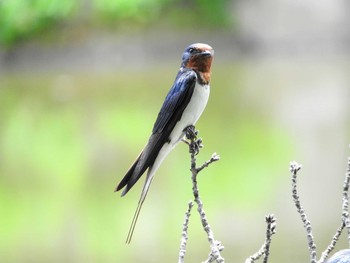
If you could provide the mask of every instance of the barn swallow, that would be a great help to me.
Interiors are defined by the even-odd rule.
[[[214,51],[212,47],[206,44],[199,43],[195,43],[186,48],[183,54],[181,66],[175,79],[174,83],[166,97],[158,115],[148,142],[136,160],[114,191],[118,191],[124,188],[122,195],[123,197],[147,170],[147,175],[128,235],[126,243],[130,243],[140,210],[145,199],[155,174],[164,159],[170,152],[184,137],[186,128],[195,124],[204,110],[209,98],[210,88],[209,84],[211,75],[211,64],[213,59]]]

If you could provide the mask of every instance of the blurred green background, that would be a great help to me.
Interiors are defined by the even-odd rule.
[[[313,226],[319,253],[325,248],[340,222],[341,210],[341,192],[350,136],[349,107],[349,32],[344,25],[349,25],[349,5],[341,1],[296,3],[286,0],[272,5],[268,0],[257,5],[244,1],[106,0],[75,1],[41,0],[34,1],[2,0],[0,7],[0,262],[177,262],[182,223],[188,200],[192,199],[188,150],[185,144],[180,144],[169,156],[158,171],[140,216],[131,245],[124,244],[141,189],[143,180],[124,198],[113,191],[146,142],[161,104],[175,77],[184,47],[195,42],[206,42],[215,48],[215,58],[212,70],[211,95],[208,105],[197,125],[205,146],[197,158],[199,163],[209,159],[213,152],[219,153],[222,159],[200,174],[199,185],[208,218],[216,237],[226,246],[223,255],[228,262],[242,262],[262,245],[265,232],[264,215],[274,213],[277,218],[277,233],[271,244],[271,262],[308,262],[307,242],[303,227],[293,205],[290,192],[289,162],[295,159],[304,166],[299,179],[300,195]],[[193,209],[190,225],[186,262],[202,262],[210,251],[198,216]],[[337,249],[347,247],[344,235]]]

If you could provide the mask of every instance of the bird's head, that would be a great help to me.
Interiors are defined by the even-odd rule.
[[[214,55],[214,51],[212,47],[206,44],[200,43],[196,43],[187,47],[184,53],[183,52],[181,68],[189,68],[194,70],[202,74],[203,74],[204,79],[208,79],[205,81],[209,82],[210,76],[210,71],[212,60]]]

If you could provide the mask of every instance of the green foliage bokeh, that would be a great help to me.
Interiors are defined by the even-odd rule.
[[[148,249],[147,256],[154,250],[150,242],[141,248],[123,246],[129,224],[138,199],[143,180],[122,200],[113,190],[146,142],[158,110],[174,77],[173,69],[159,68],[153,71],[131,72],[124,71],[114,74],[94,74],[22,75],[10,74],[1,78],[0,99],[1,110],[0,115],[0,213],[0,257],[2,262],[84,262],[88,260],[95,262],[115,262],[116,255],[119,262],[143,262],[142,253],[135,253],[135,249]],[[199,164],[209,158],[215,150],[221,155],[221,160],[202,172],[199,182],[208,213],[220,233],[220,225],[217,221],[230,211],[241,211],[263,207],[271,199],[292,152],[291,140],[286,132],[277,128],[257,109],[244,107],[245,101],[241,93],[240,74],[241,68],[236,66],[222,67],[216,66],[212,86],[212,95],[208,105],[197,126],[205,146],[197,157]],[[153,257],[162,262],[169,261],[170,254],[175,260],[183,215],[187,201],[192,197],[189,170],[189,156],[185,144],[180,144],[167,158],[157,173],[135,233],[136,244],[145,244],[140,239],[152,238],[165,240],[163,250]],[[199,223],[194,215],[191,234],[196,236],[202,234]],[[204,253],[196,242],[196,246],[191,250],[196,257]],[[202,248],[206,251],[205,237]]]
[[[165,23],[182,26],[186,29],[190,27],[200,28],[198,24],[211,27],[220,27],[228,25],[230,18],[228,11],[229,0],[210,1],[206,0],[178,1],[170,0],[94,0],[89,3],[88,1],[54,0],[30,0],[26,1],[18,0],[2,0],[0,3],[0,44],[10,47],[18,41],[57,30],[57,26],[68,24],[78,27],[80,23],[101,24],[105,26],[111,25],[119,27],[125,23],[132,23],[139,27],[155,24],[161,24]]]
[[[4,0],[0,2],[0,43],[9,45],[20,39],[25,38],[46,30],[50,30],[54,24],[67,18],[71,15],[73,10],[76,6],[76,2],[68,0],[30,0],[26,1],[18,0]]]

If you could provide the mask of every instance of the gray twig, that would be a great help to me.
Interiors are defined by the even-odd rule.
[[[345,224],[346,223],[342,222],[341,226],[338,228],[335,234],[332,239],[330,244],[322,254],[320,260],[319,259],[318,263],[324,263],[327,259],[329,255],[334,248],[345,226]]]
[[[184,263],[184,260],[186,252],[186,248],[188,237],[188,231],[187,233],[188,228],[190,213],[193,206],[193,202],[191,200],[188,204],[188,208],[186,213],[185,214],[185,219],[184,219],[182,235],[180,246],[179,258],[178,263]]]
[[[341,225],[340,225],[332,239],[330,244],[324,252],[323,252],[321,257],[318,263],[324,263],[327,259],[329,255],[335,247],[336,244],[344,228],[346,227],[348,231],[348,240],[350,243],[350,231],[349,210],[349,195],[350,173],[350,156],[348,159],[348,164],[345,179],[343,186],[343,194],[342,201],[343,199],[342,208],[342,212]]]
[[[276,233],[276,219],[273,214],[271,214],[267,216],[266,215],[265,220],[267,224],[266,236],[265,243],[266,244],[265,247],[264,258],[263,263],[267,263],[270,251],[270,246],[272,239],[272,235]]]
[[[316,263],[317,261],[316,247],[312,233],[312,229],[310,221],[307,218],[305,211],[301,205],[297,191],[297,174],[301,167],[297,162],[294,161],[290,163],[290,170],[292,174],[292,194],[293,200],[297,209],[297,211],[300,215],[305,229],[307,233],[307,235],[309,250],[311,263]]]
[[[197,173],[198,173],[202,170],[207,167],[212,163],[219,160],[220,158],[220,157],[217,153],[213,153],[211,158],[202,165],[201,166],[197,168]]]
[[[272,214],[265,217],[265,220],[267,224],[266,234],[265,241],[261,248],[254,254],[248,258],[246,259],[245,263],[252,263],[259,259],[264,255],[263,263],[268,263],[268,259],[270,251],[270,246],[272,239],[272,235],[276,233],[275,228],[276,230],[276,218]]]
[[[197,174],[212,163],[221,159],[215,152],[209,160],[199,167],[196,166],[196,156],[199,152],[200,148],[203,147],[201,138],[197,139],[198,131],[196,131],[194,126],[190,126],[185,129],[187,139],[189,140],[189,151],[191,155],[191,162],[192,184],[192,189],[194,197],[194,201],[196,202],[198,208],[197,209],[200,216],[203,228],[207,234],[208,239],[211,249],[208,259],[204,262],[210,263],[215,261],[219,263],[224,263],[224,259],[220,253],[224,248],[220,241],[215,240],[213,231],[212,231],[207,218],[205,212],[203,208],[203,203],[200,197],[197,182]],[[179,253],[184,253],[183,251]]]
[[[348,162],[345,180],[343,186],[343,204],[342,215],[343,221],[348,231],[348,237],[349,247],[350,245],[350,229],[349,210],[349,193],[350,175],[350,157],[348,158]]]

